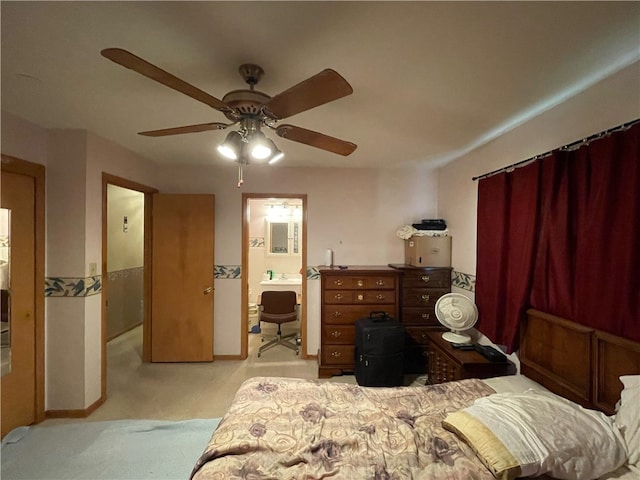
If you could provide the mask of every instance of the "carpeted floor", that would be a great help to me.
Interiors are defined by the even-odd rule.
[[[109,342],[108,346],[107,401],[86,419],[48,419],[42,425],[78,422],[127,419],[182,420],[197,418],[219,418],[225,413],[241,383],[248,378],[256,376],[281,376],[317,379],[317,360],[303,360],[292,351],[283,347],[276,347],[264,352],[259,359],[256,353],[261,343],[259,334],[249,334],[249,356],[245,361],[221,360],[210,363],[165,363],[159,364],[141,363],[142,331],[140,326]],[[355,379],[351,374],[340,377],[334,377],[331,381],[355,383]]]

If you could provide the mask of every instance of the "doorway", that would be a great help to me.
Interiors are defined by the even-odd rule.
[[[255,313],[255,306],[260,292],[267,289],[277,289],[281,286],[269,286],[268,270],[273,272],[274,280],[285,278],[295,280],[286,288],[298,291],[300,300],[300,358],[307,359],[306,343],[307,253],[307,194],[260,194],[242,193],[242,266],[241,270],[242,286],[241,357],[245,360],[248,356],[249,336],[256,332],[257,320]]]
[[[141,354],[143,362],[150,362],[150,353],[151,249],[151,218],[152,196],[158,190],[103,172],[102,254],[102,398],[107,399],[107,341],[142,323],[142,337]]]

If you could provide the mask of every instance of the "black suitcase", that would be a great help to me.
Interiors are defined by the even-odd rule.
[[[399,322],[391,318],[384,312],[371,312],[369,317],[358,319],[355,324],[355,376],[358,384],[362,386],[398,386],[403,385],[404,335],[404,328]]]

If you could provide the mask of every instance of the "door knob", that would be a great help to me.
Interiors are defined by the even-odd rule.
[[[214,290],[214,288],[212,287],[208,287],[206,288],[205,288],[203,292],[205,295],[208,294],[212,293]]]

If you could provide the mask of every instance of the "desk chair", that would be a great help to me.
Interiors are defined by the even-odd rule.
[[[259,311],[259,323],[264,322],[277,324],[277,331],[276,338],[261,346],[258,351],[258,357],[260,357],[261,353],[277,345],[282,345],[295,351],[297,356],[299,349],[297,342],[293,343],[289,342],[288,339],[297,337],[298,333],[291,333],[283,336],[281,330],[281,324],[298,320],[297,295],[295,291],[264,291],[261,295],[261,301]]]

